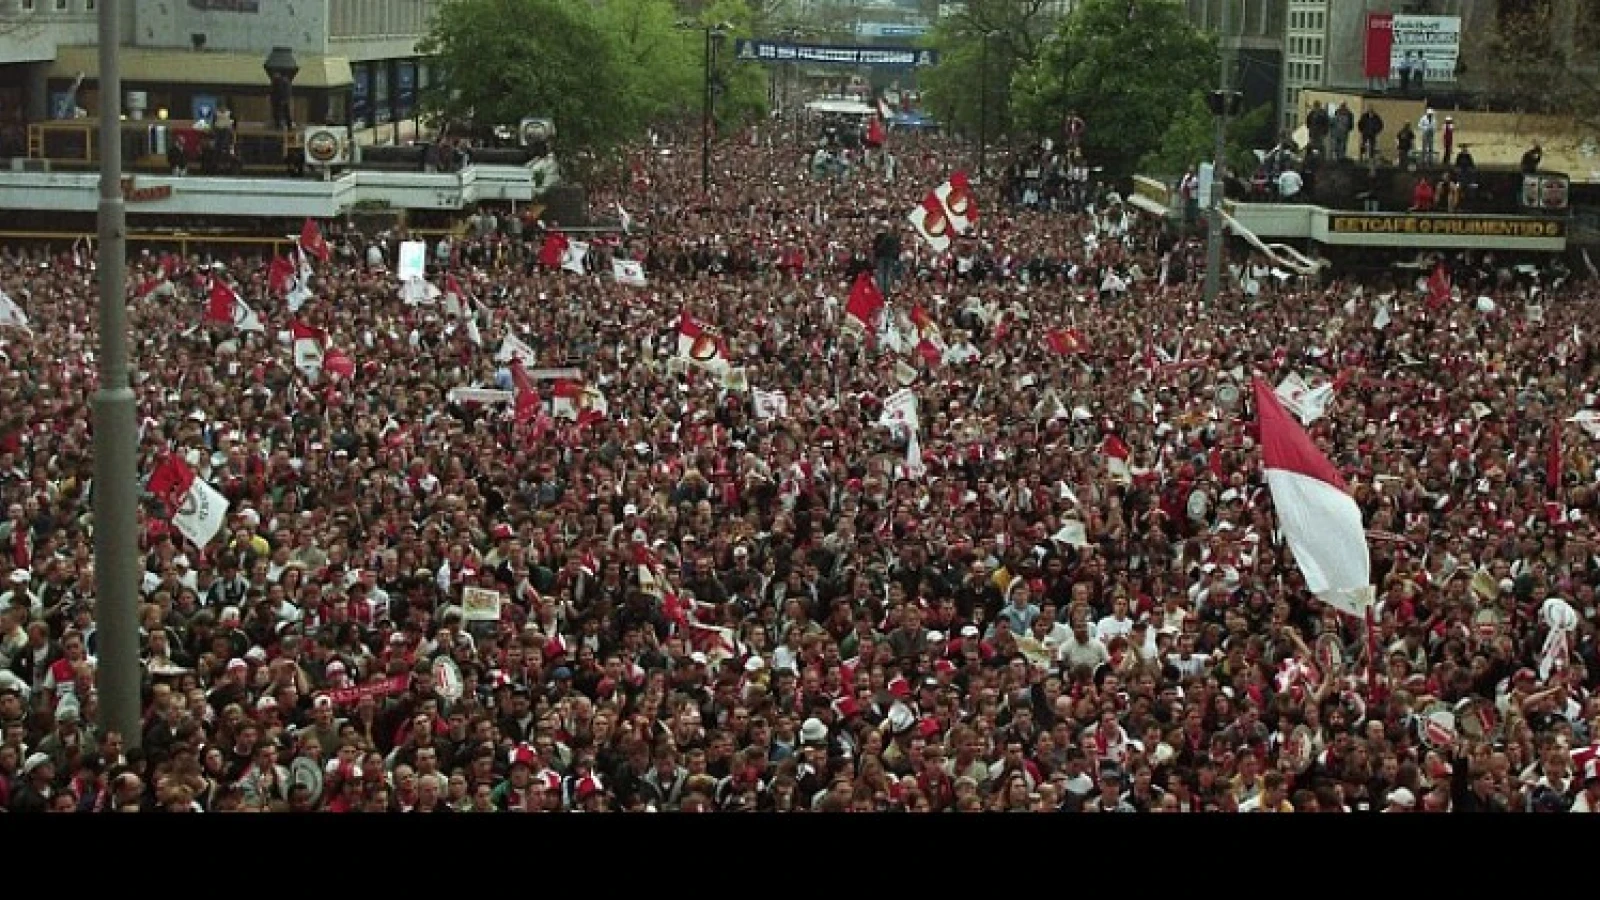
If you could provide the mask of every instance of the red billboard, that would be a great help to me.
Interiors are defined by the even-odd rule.
[[[1365,78],[1388,78],[1391,74],[1393,39],[1394,13],[1368,13],[1366,17],[1365,50]]]

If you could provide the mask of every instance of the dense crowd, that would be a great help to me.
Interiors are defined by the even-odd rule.
[[[1086,208],[979,188],[977,226],[939,257],[906,226],[906,213],[969,158],[942,137],[891,135],[882,150],[840,150],[842,169],[814,170],[809,149],[762,132],[718,144],[708,194],[691,144],[641,145],[613,183],[590,184],[591,209],[626,212],[629,230],[595,237],[570,271],[543,250],[585,237],[523,210],[479,210],[456,236],[428,241],[428,278],[444,296],[399,290],[399,232],[368,237],[322,222],[332,257],[312,264],[311,300],[293,314],[261,258],[139,252],[130,273],[142,476],[174,456],[228,499],[227,527],[203,548],[174,529],[170,496],[146,492],[141,511],[141,739],[97,729],[89,403],[95,383],[94,275],[67,250],[8,249],[0,284],[28,315],[30,331],[5,328],[0,386],[0,546],[13,560],[0,604],[0,808],[33,811],[597,812],[602,811],[1223,812],[1591,811],[1600,803],[1595,454],[1580,411],[1594,405],[1596,284],[1486,256],[1445,259],[1451,291],[1417,282],[1429,269],[1363,282],[1289,275],[1241,249],[1218,302],[1202,302],[1200,243],[1099,189]],[[1245,384],[1257,373],[1274,384],[1295,373],[1333,396],[1308,430],[1347,480],[1367,522],[1377,599],[1369,622],[1340,614],[1311,597],[1276,528]],[[312,378],[296,367],[290,320],[323,332],[353,365]],[[253,332],[205,319],[214,279],[232,286],[266,326]],[[856,276],[867,271],[888,287],[884,319],[862,328],[847,309]],[[682,321],[722,336],[725,372],[679,354]],[[1564,598],[1578,620],[1551,652],[1550,599]],[[645,287],[613,279],[613,258],[643,262]],[[906,391],[916,400],[913,428],[883,415]],[[1020,171],[1077,165],[1030,155]]]

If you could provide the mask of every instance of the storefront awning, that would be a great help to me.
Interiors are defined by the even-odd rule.
[[[129,49],[119,50],[122,80],[126,83],[165,83],[216,86],[268,86],[268,81],[262,66],[266,55],[168,49]],[[319,89],[346,87],[353,83],[349,60],[341,56],[297,54],[300,70],[294,82],[294,88]],[[72,79],[81,71],[92,82],[98,76],[98,48],[91,46],[80,47],[60,47],[49,71],[49,78]]]

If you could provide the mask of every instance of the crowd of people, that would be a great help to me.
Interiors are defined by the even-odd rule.
[[[0,260],[0,283],[30,324],[1,331],[0,546],[12,559],[0,609],[0,809],[23,812],[1345,812],[1593,811],[1600,802],[1595,455],[1583,410],[1595,404],[1597,285],[1484,255],[1445,260],[1451,291],[1402,278],[1262,277],[1241,249],[1222,298],[1204,303],[1199,243],[1103,191],[1083,210],[1005,201],[977,178],[977,224],[940,256],[907,227],[906,214],[971,159],[970,149],[934,135],[892,135],[893,181],[866,156],[849,182],[813,176],[804,144],[740,135],[717,144],[707,193],[693,145],[643,144],[616,182],[590,184],[591,209],[626,213],[627,231],[593,237],[581,262],[546,254],[563,223],[480,211],[460,234],[429,242],[427,277],[443,296],[399,290],[398,233],[362,237],[330,221],[305,306],[292,313],[258,256],[136,252],[130,274],[142,476],[174,456],[228,500],[226,527],[203,547],[178,532],[167,494],[146,492],[140,509],[143,733],[99,727],[89,404],[96,382],[93,271],[66,249],[10,248]],[[1368,621],[1340,614],[1311,596],[1277,529],[1246,388],[1250,376],[1331,386],[1332,400],[1307,429],[1348,482],[1369,527],[1377,602]],[[293,322],[322,331],[353,365],[311,376],[297,368]],[[230,285],[265,325],[259,332],[205,319],[214,281]],[[883,319],[861,327],[848,302],[858,274],[889,275]],[[721,370],[681,353],[683,322],[720,337]],[[1552,652],[1549,599],[1564,598],[1578,620]],[[644,286],[613,278],[613,259],[643,263]],[[883,415],[914,398],[912,425]]]

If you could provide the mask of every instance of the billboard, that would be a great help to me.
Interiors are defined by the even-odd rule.
[[[1453,82],[1460,52],[1461,20],[1459,16],[1431,16],[1370,13],[1366,19],[1365,76],[1369,78],[1398,78],[1401,64],[1409,57],[1423,60],[1425,83]]]
[[[735,55],[737,60],[768,63],[775,62],[797,62],[894,67],[924,67],[938,64],[939,51],[887,46],[817,45],[784,43],[764,40],[738,39],[735,46]]]

